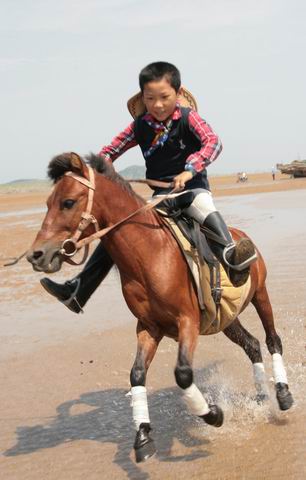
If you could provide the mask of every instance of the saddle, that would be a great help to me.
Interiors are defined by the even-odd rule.
[[[198,223],[179,212],[172,212],[164,208],[157,210],[175,238],[185,258],[187,263],[196,288],[201,314],[200,334],[204,335],[217,333],[224,330],[238,315],[244,304],[250,290],[250,279],[241,287],[234,287],[230,281],[223,267],[215,257],[210,248],[207,239],[215,240],[212,233],[210,237],[210,232],[202,229]]]
[[[221,297],[221,287],[220,264],[214,255],[208,243],[207,238],[214,240],[214,234],[207,229],[199,225],[199,223],[187,216],[183,214],[182,210],[166,207],[157,209],[158,213],[166,220],[174,233],[177,228],[189,243],[192,249],[198,252],[198,259],[201,265],[207,264],[210,272],[210,278],[211,294],[217,307],[220,303]],[[174,225],[176,225],[176,229],[174,229]]]

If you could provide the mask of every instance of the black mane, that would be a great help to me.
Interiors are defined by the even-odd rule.
[[[136,194],[127,181],[116,172],[111,162],[107,161],[102,157],[91,153],[83,159],[84,163],[88,163],[91,167],[99,173],[103,175],[107,178],[112,181],[120,184],[124,190],[137,197],[143,199]],[[71,163],[71,153],[63,153],[52,158],[48,166],[47,174],[50,179],[55,183],[61,178],[63,177],[65,173],[74,170]]]
[[[124,190],[135,196],[143,201],[143,198],[136,194],[130,185],[130,183],[126,181],[123,177],[116,172],[111,161],[107,161],[102,157],[91,153],[85,157],[87,163],[95,170],[99,173],[103,174],[108,179],[121,185]]]
[[[51,181],[52,180],[54,184],[55,183],[67,172],[72,170],[71,165],[71,161],[70,154],[63,153],[63,154],[53,157],[49,163],[47,171],[47,175]]]

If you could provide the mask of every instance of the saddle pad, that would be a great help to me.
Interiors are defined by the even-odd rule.
[[[217,308],[211,293],[210,276],[210,270],[207,264],[200,260],[198,252],[189,242],[185,237],[172,219],[163,217],[177,241],[185,257],[196,286],[200,308],[202,313],[201,318],[200,335],[210,335],[224,330],[238,316],[250,291],[251,283],[250,276],[244,285],[240,287],[234,287],[228,278],[223,266],[220,263],[221,286],[222,292],[220,304]]]

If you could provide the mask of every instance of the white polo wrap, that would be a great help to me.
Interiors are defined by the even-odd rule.
[[[182,389],[183,394],[183,398],[187,406],[190,413],[200,416],[207,414],[210,410],[208,405],[202,394],[195,384],[193,383],[191,386],[185,389]]]
[[[273,368],[274,380],[275,384],[278,383],[284,383],[288,385],[288,382],[285,368],[283,362],[282,356],[278,353],[274,353],[272,356]]]
[[[268,395],[268,389],[266,381],[265,371],[264,366],[262,362],[258,362],[253,364],[253,368],[254,380],[257,393],[262,394]]]
[[[142,386],[136,386],[131,388],[131,392],[132,396],[131,404],[133,411],[133,418],[137,431],[141,423],[150,423],[148,407],[147,398],[146,387]]]

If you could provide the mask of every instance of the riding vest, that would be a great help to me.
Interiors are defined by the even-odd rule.
[[[146,178],[164,181],[171,182],[175,176],[183,172],[185,167],[187,158],[193,153],[199,151],[202,145],[200,141],[189,128],[188,116],[191,109],[180,107],[182,115],[180,119],[174,120],[168,138],[163,146],[158,148],[147,158],[145,158],[146,170]],[[143,153],[149,149],[153,141],[156,134],[153,128],[149,126],[143,118],[144,114],[135,119],[134,126],[134,130],[135,138],[139,145]],[[185,188],[188,189],[202,188],[210,190],[205,168],[201,173],[197,173],[191,180],[187,182]],[[153,190],[158,194],[160,189],[154,187]]]

